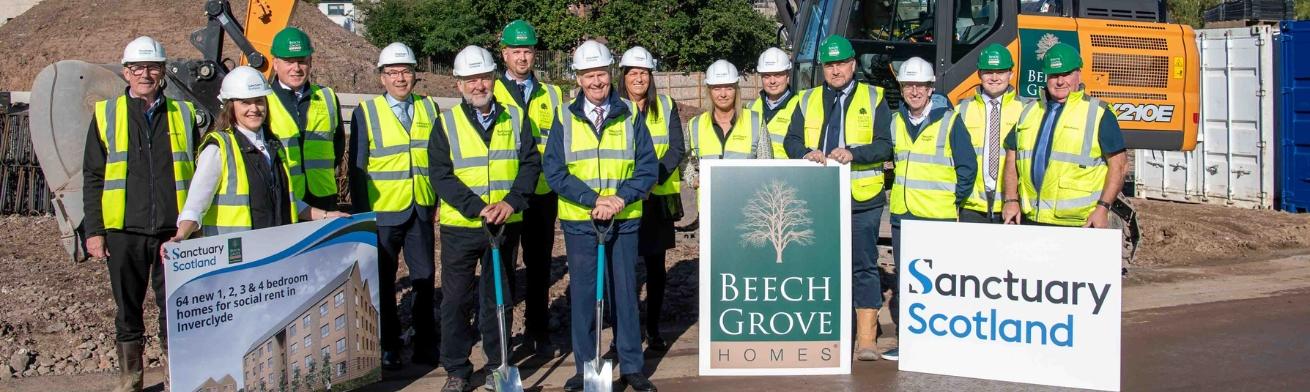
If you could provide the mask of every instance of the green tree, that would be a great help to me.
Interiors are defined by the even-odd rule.
[[[1202,27],[1204,23],[1203,15],[1205,10],[1209,9],[1224,1],[1222,0],[1173,0],[1167,2],[1168,14],[1169,20],[1174,23],[1185,24],[1198,28]]]
[[[592,31],[595,35],[609,38],[611,50],[620,51],[636,45],[647,46],[660,60],[661,70],[687,71],[702,71],[716,59],[727,59],[743,71],[753,68],[757,55],[774,41],[775,25],[771,20],[755,11],[747,2],[731,0],[651,0],[647,1],[625,0],[607,1],[596,10]]]

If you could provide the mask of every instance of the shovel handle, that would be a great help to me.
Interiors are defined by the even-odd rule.
[[[504,306],[501,270],[501,254],[499,248],[504,231],[505,225],[497,225],[495,230],[491,229],[490,225],[484,218],[482,227],[488,238],[492,254],[492,264],[496,302],[497,306]]]

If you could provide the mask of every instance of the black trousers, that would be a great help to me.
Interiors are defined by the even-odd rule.
[[[447,373],[453,376],[466,379],[471,376],[473,369],[469,357],[475,338],[475,331],[470,319],[477,320],[476,333],[480,334],[488,368],[498,367],[502,361],[500,347],[502,339],[496,313],[495,279],[492,255],[489,239],[481,228],[473,229],[441,226],[441,261],[442,269],[441,286],[443,297],[440,308],[441,318],[441,362]],[[508,283],[514,271],[515,250],[518,241],[520,227],[518,223],[505,226],[501,252],[501,279],[505,310],[506,336],[512,329],[512,290]],[[482,272],[475,283],[475,273],[480,265]],[[476,304],[477,318],[472,314]]]
[[[527,235],[521,236],[522,256],[526,272],[526,288],[522,296],[526,306],[525,319],[525,335],[536,342],[549,342],[549,288],[551,284],[551,266],[553,261],[552,254],[555,240],[558,197],[554,192],[542,195],[531,195],[528,200],[529,208],[524,211],[520,229]],[[515,283],[511,273],[511,287]],[[513,263],[514,258],[507,258],[508,262]]]
[[[1003,223],[1003,220],[1001,211],[995,211],[990,217],[988,213],[971,210],[966,208],[959,210],[959,222],[976,223]]]
[[[116,342],[128,342],[141,341],[144,337],[143,307],[148,287],[154,290],[154,301],[159,310],[159,328],[158,335],[162,344],[166,345],[166,319],[164,273],[159,253],[160,245],[168,239],[170,235],[158,235],[154,236],[114,231],[109,231],[106,236],[106,247],[109,253],[107,263],[113,297],[117,308],[115,318]]]
[[[666,251],[660,251],[641,255],[646,271],[646,288],[647,292],[645,328],[648,336],[659,336],[660,327],[667,277],[666,264]]]
[[[413,214],[406,222],[397,226],[378,225],[379,252],[378,256],[381,324],[381,346],[384,351],[397,351],[401,349],[401,333],[395,294],[395,284],[398,266],[398,256],[403,251],[411,285],[414,291],[414,298],[411,311],[413,327],[415,331],[413,343],[414,353],[426,350],[436,354],[436,337],[434,313],[434,229],[431,220],[423,220]]]

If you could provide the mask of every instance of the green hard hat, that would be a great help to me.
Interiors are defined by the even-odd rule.
[[[843,61],[851,58],[855,55],[850,42],[844,37],[840,35],[831,35],[823,40],[818,48],[819,60],[821,63],[825,63]]]
[[[506,25],[502,32],[500,44],[507,46],[535,46],[538,42],[537,36],[534,28],[527,22],[521,19],[513,21]]]
[[[983,49],[978,58],[977,68],[980,70],[1008,70],[1012,69],[1014,65],[1012,57],[1008,49],[999,44],[993,43]]]
[[[1077,50],[1073,47],[1064,43],[1058,43],[1047,50],[1044,56],[1042,66],[1043,72],[1047,74],[1060,74],[1070,72],[1079,68],[1082,66],[1082,60]]]
[[[286,27],[275,35],[271,47],[271,54],[276,58],[287,58],[306,57],[312,55],[314,51],[309,37],[301,30],[295,27]]]

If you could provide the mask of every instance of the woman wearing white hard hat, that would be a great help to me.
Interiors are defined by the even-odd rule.
[[[683,214],[680,192],[680,165],[685,155],[685,146],[682,126],[676,105],[671,97],[657,93],[653,73],[656,67],[656,60],[648,50],[638,45],[626,51],[620,60],[621,82],[620,91],[636,116],[635,121],[646,126],[652,138],[659,165],[658,179],[644,203],[641,225],[638,234],[638,252],[645,264],[647,299],[645,324],[648,349],[667,352],[669,346],[660,333],[660,329],[667,271],[665,263],[665,252],[675,246],[674,224]]]
[[[289,173],[284,150],[268,127],[268,105],[266,96],[273,92],[260,72],[245,65],[233,70],[223,79],[219,97],[224,103],[214,128],[201,139],[201,151],[196,161],[196,171],[189,188],[187,199],[178,218],[178,230],[169,241],[180,241],[188,238],[198,229],[206,235],[215,235],[289,224],[298,221],[350,216],[340,212],[329,212],[308,206],[289,190]]]
[[[576,375],[566,382],[565,391],[582,391],[585,371],[597,372],[586,364],[599,356],[597,341],[599,334],[597,308],[602,299],[587,294],[597,292],[595,284],[613,285],[611,301],[604,301],[606,310],[613,310],[618,355],[623,381],[635,391],[654,391],[655,387],[644,374],[637,302],[635,267],[637,256],[637,233],[643,217],[643,200],[658,179],[658,164],[651,137],[645,126],[636,123],[632,112],[611,85],[613,58],[607,47],[593,40],[587,40],[575,50],[572,61],[581,93],[566,107],[561,109],[552,127],[543,159],[543,167],[548,184],[559,196],[558,215],[565,238],[571,296],[571,331]],[[605,257],[598,258],[598,240],[604,240]],[[607,261],[601,270],[599,260]]]
[[[740,76],[736,67],[728,61],[720,59],[710,65],[705,74],[705,84],[713,105],[711,110],[693,117],[688,123],[690,154],[694,159],[770,159],[774,158],[772,142],[764,126],[763,117],[759,112],[741,108],[739,83]],[[697,166],[693,164],[687,166],[689,180],[694,188],[699,186]]]

